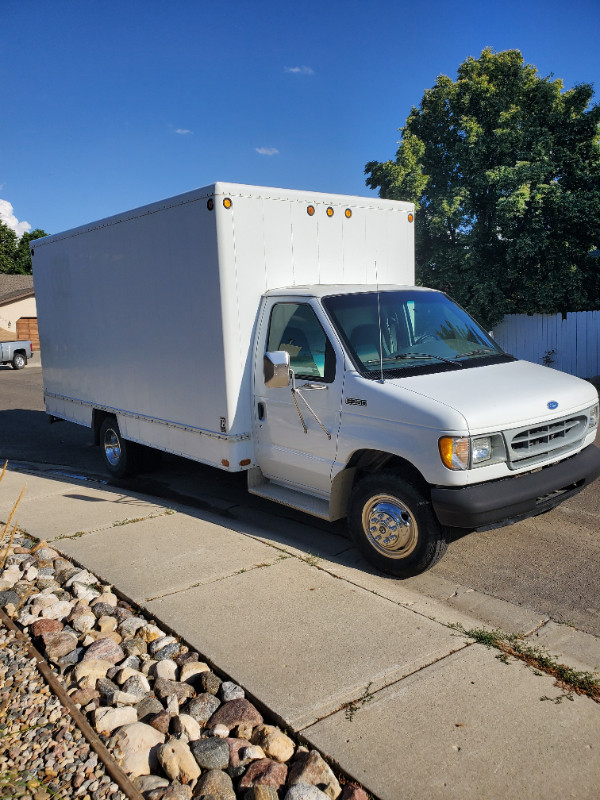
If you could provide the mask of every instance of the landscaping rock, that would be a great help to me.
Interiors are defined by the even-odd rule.
[[[219,724],[223,724],[230,730],[241,724],[252,727],[255,727],[263,723],[263,718],[255,707],[246,699],[237,699],[224,704],[213,714],[208,723],[211,727]]]
[[[204,693],[199,695],[191,700],[184,706],[183,710],[201,725],[205,725],[208,721],[221,705],[219,700],[211,694]]]
[[[150,726],[138,721],[131,724],[125,725],[116,732],[111,742],[113,754],[120,767],[132,777],[143,775],[148,775],[159,767],[156,751],[158,745],[163,744],[166,737]]]
[[[229,765],[230,752],[228,744],[225,740],[216,738],[210,739],[203,739],[191,742],[190,747],[192,753],[199,766],[204,769],[224,769]]]
[[[266,758],[251,763],[246,770],[238,785],[238,789],[247,789],[259,785],[270,786],[278,790],[284,786],[286,782],[288,771],[286,765]]]
[[[119,645],[109,638],[102,638],[92,643],[88,648],[83,658],[84,661],[91,660],[101,660],[110,662],[112,664],[116,664],[124,660],[125,654]]]
[[[114,708],[108,707],[97,708],[94,713],[94,727],[98,733],[108,734],[117,728],[137,722],[137,715],[134,708],[128,707]]]
[[[159,746],[157,753],[157,758],[164,772],[171,780],[186,784],[197,779],[201,775],[201,770],[188,745],[181,740],[173,739]]]
[[[201,775],[193,791],[193,797],[202,798],[206,800],[236,800],[236,795],[234,790],[232,781],[228,774],[220,770],[211,770]]]
[[[263,724],[258,726],[254,732],[251,741],[253,744],[258,745],[262,748],[266,756],[282,763],[289,761],[294,754],[295,746],[292,740],[277,727]]]
[[[290,771],[288,783],[290,787],[297,784],[309,784],[319,787],[331,800],[335,800],[341,793],[341,788],[335,776],[330,768],[317,751],[313,750],[308,753],[303,753],[299,755],[297,759],[290,767]]]

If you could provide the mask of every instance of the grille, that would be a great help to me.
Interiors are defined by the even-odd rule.
[[[549,458],[567,455],[578,448],[587,429],[587,418],[584,414],[575,416],[564,418],[530,428],[521,428],[505,432],[508,448],[510,469],[515,469],[533,465],[543,462]]]

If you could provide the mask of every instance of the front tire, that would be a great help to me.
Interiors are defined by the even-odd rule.
[[[349,507],[348,521],[350,532],[356,545],[367,560],[380,570],[396,577],[405,578],[421,573],[433,566],[443,555],[447,548],[447,540],[429,502],[413,484],[390,472],[382,472],[368,475],[359,481],[353,492]]]
[[[26,366],[27,362],[26,356],[22,353],[15,353],[12,360],[11,365],[13,369],[18,370],[22,369]]]
[[[139,446],[134,443],[122,438],[116,418],[107,416],[103,421],[100,430],[100,443],[103,460],[107,469],[113,477],[121,478],[131,475],[137,470],[138,462]]]

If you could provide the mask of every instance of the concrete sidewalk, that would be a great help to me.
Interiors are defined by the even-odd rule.
[[[27,488],[16,515],[21,527],[82,564],[175,632],[270,711],[277,722],[301,735],[382,800],[406,798],[505,798],[509,796],[596,798],[600,791],[600,705],[585,697],[558,700],[563,694],[550,677],[538,674],[519,662],[502,663],[496,651],[475,643],[449,626],[458,622],[468,629],[484,625],[527,634],[567,665],[592,672],[600,668],[600,640],[523,609],[431,576],[426,595],[410,590],[400,581],[378,575],[363,563],[346,538],[300,522],[247,509],[240,513],[235,498],[209,513],[182,507],[171,508],[147,498],[72,479],[8,471],[0,487],[0,520],[5,520],[25,483]]]

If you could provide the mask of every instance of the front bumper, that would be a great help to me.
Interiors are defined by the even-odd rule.
[[[508,523],[542,513],[558,505],[564,500],[583,489],[600,475],[600,450],[591,444],[576,455],[535,472],[513,476],[494,481],[458,488],[433,487],[431,491],[431,501],[440,524],[450,527],[473,528],[492,526],[499,523]]]

